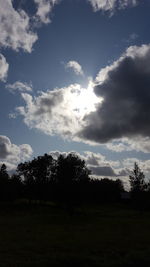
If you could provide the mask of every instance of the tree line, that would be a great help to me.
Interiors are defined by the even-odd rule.
[[[15,173],[11,176],[8,174],[6,165],[2,164],[0,171],[0,201],[12,201],[18,199],[27,199],[31,203],[34,201],[51,201],[60,203],[71,210],[73,206],[83,203],[97,203],[121,201],[122,192],[125,192],[122,181],[118,179],[114,181],[107,178],[100,179],[91,179],[91,171],[88,169],[84,160],[74,153],[69,153],[68,155],[60,154],[56,160],[52,155],[44,154],[43,156],[39,156],[30,161],[25,162],[18,165]],[[150,194],[150,183],[146,182],[144,173],[140,169],[137,163],[135,163],[134,168],[129,178],[131,188],[130,191],[133,202],[140,206],[143,201],[147,201],[149,204]]]
[[[78,156],[77,154],[73,153],[69,153],[68,155],[60,154],[57,159],[56,159],[50,155],[46,154],[37,157],[30,161],[18,164],[15,174],[9,176],[6,165],[4,163],[0,169],[0,201],[11,200],[22,198],[28,199],[30,203],[34,200],[43,201],[53,201],[61,203],[65,205],[71,206],[76,205],[83,202],[90,202],[115,201],[120,199],[120,195],[124,190],[122,182],[119,179],[115,181],[105,178],[101,180],[91,178],[91,171],[87,167],[85,161]]]

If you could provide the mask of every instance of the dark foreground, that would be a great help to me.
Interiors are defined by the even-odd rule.
[[[84,267],[101,266],[150,266],[150,212],[146,212],[142,213],[119,205],[110,206],[88,207],[84,207],[72,216],[70,216],[63,210],[54,206],[44,206],[34,205],[30,206],[21,204],[0,204],[0,267],[46,267],[51,266],[68,267],[80,266]]]

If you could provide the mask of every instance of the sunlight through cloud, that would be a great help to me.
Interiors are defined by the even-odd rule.
[[[90,80],[87,88],[81,88],[80,84],[73,92],[73,94],[69,97],[71,98],[71,102],[72,108],[75,113],[79,118],[83,118],[83,117],[91,112],[96,110],[96,104],[100,103],[101,100],[102,102],[102,98],[97,97],[94,92],[93,89],[94,84],[92,80]]]
[[[77,137],[77,132],[83,127],[84,121],[84,117],[90,113],[96,110],[96,105],[102,103],[102,98],[95,95],[93,88],[93,83],[91,79],[86,89],[79,84],[73,84],[68,87],[51,90],[45,92],[41,92],[40,96],[33,97],[28,93],[22,93],[21,95],[25,102],[25,106],[18,107],[16,111],[24,117],[24,122],[31,128],[36,128],[49,135],[53,135],[57,134],[63,137],[75,140]]]

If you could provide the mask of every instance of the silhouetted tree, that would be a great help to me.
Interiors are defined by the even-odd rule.
[[[5,164],[2,164],[1,168],[0,169],[0,199],[3,200],[8,200],[9,198],[9,176],[7,170],[7,168]]]
[[[129,177],[130,184],[131,188],[131,192],[135,192],[137,193],[145,191],[147,188],[147,183],[145,181],[145,176],[143,172],[141,170],[136,162],[135,161],[134,168],[131,175]]]
[[[88,187],[87,201],[90,202],[95,202],[99,203],[106,202],[119,201],[121,196],[121,194],[124,190],[124,188],[121,180],[117,179],[118,180],[113,180],[106,178],[102,178],[104,179],[91,179],[89,184]]]
[[[37,199],[41,200],[46,198],[48,193],[48,189],[50,181],[52,181],[54,176],[53,173],[55,169],[55,160],[51,157],[53,156],[45,154],[42,156],[38,156],[40,157],[35,158],[31,161],[23,163],[20,163],[17,168],[17,172],[21,177],[22,175],[23,179],[26,189],[26,193],[29,199]]]
[[[87,181],[89,178],[90,171],[86,166],[85,161],[80,158],[77,154],[73,153],[69,153],[67,156],[61,155],[58,157],[56,169],[56,178],[57,182],[65,184],[69,184],[74,182],[78,182]]]
[[[23,185],[21,177],[17,174],[13,174],[9,180],[9,184],[10,194],[9,199],[11,200],[15,200],[23,197]]]
[[[74,153],[71,153],[66,156],[62,155],[61,154],[58,158],[56,168],[56,181],[59,189],[58,192],[58,196],[61,201],[65,204],[70,214],[71,213],[73,212],[73,206],[81,201],[82,196],[83,198],[84,192],[84,185],[89,181],[89,177],[90,171],[86,166],[85,161],[81,159],[78,155]]]
[[[34,188],[34,184],[35,184],[34,178],[32,174],[33,171],[32,168],[30,160],[29,162],[20,163],[18,166],[16,171],[19,176],[21,177],[25,188],[24,193],[25,193],[25,197],[27,197],[31,203],[31,200],[35,198]]]
[[[2,164],[2,165],[0,169],[0,179],[3,180],[7,181],[9,178],[8,171],[7,173],[7,168],[5,164]]]
[[[145,176],[144,174],[139,167],[137,163],[135,163],[134,166],[134,168],[131,175],[130,174],[129,178],[131,189],[131,194],[134,206],[141,212],[146,207],[145,205],[147,202],[147,191],[149,186],[148,185],[145,180]]]

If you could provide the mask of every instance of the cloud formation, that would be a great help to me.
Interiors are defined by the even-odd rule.
[[[6,48],[10,48],[16,51],[20,49],[30,53],[34,44],[38,38],[37,34],[33,29],[35,30],[36,26],[40,26],[37,22],[48,24],[50,21],[49,15],[50,15],[55,5],[59,3],[62,0],[34,0],[35,5],[37,10],[33,16],[29,16],[21,7],[21,4],[18,9],[14,9],[13,0],[0,0],[0,33],[1,31],[0,38],[0,46]],[[128,6],[135,6],[138,2],[138,0],[96,0],[87,0],[92,4],[94,11],[100,10],[109,11],[113,12],[114,9],[119,8],[119,9],[124,8]],[[70,61],[68,67],[72,67],[76,74],[83,75],[83,71],[81,66],[75,61]]]
[[[21,10],[21,6],[17,9],[15,9],[13,5],[13,0],[0,0],[0,33],[1,31],[0,38],[0,46],[6,48],[10,48],[16,51],[20,50],[18,49],[22,49],[25,51],[30,53],[34,44],[37,40],[38,38],[37,33],[33,31],[33,27],[35,30],[35,27],[40,25],[34,22],[39,22],[44,23],[46,24],[50,22],[49,15],[51,13],[53,6],[59,2],[59,0],[34,0],[34,2],[37,8],[36,14],[30,17],[22,8]]]
[[[85,116],[84,121],[86,125],[79,134],[80,138],[98,143],[105,143],[109,141],[120,139],[125,137],[130,139],[139,138],[149,138],[150,136],[150,95],[150,64],[149,66],[150,58],[150,45],[143,45],[141,46],[130,46],[121,57],[110,66],[108,66],[100,71],[96,79],[95,94],[103,98],[101,105],[97,105],[97,110]]]
[[[36,128],[49,135],[60,135],[65,138],[93,144],[107,144],[107,148],[116,152],[136,150],[137,151],[150,152],[150,100],[150,69],[149,65],[150,59],[150,45],[143,45],[141,46],[130,46],[120,58],[111,65],[101,69],[96,78],[95,82],[94,93],[92,85],[88,86],[92,92],[82,87],[78,84],[74,84],[64,88],[49,90],[45,92],[41,92],[39,96],[33,97],[28,93],[21,94],[25,102],[25,106],[18,107],[17,110],[24,118],[24,122],[31,128]]]
[[[7,77],[9,66],[9,64],[7,62],[5,57],[1,54],[0,55],[0,81],[1,81],[5,82]]]
[[[56,3],[57,5],[57,3],[61,1],[59,0],[34,0],[34,1],[37,6],[36,18],[41,22],[46,24],[50,22],[50,20],[49,15],[52,10],[52,9]]]
[[[128,151],[135,151],[139,152],[141,151],[145,153],[150,153],[150,137],[144,137],[146,138],[140,137],[135,137],[133,138],[123,138],[119,140],[111,142],[106,144],[107,149],[117,152]]]
[[[113,13],[115,9],[122,9],[132,6],[130,7],[135,6],[138,4],[138,0],[88,0],[91,4],[95,12],[96,11],[100,10],[105,11],[111,11],[109,12]]]
[[[30,145],[28,144],[16,145],[11,143],[10,139],[6,136],[0,135],[0,164],[1,164],[5,163],[8,167],[9,170],[15,170],[15,169],[17,165],[20,161],[24,161],[30,158],[33,152],[33,151]]]
[[[92,175],[96,176],[100,176],[107,177],[105,176],[112,177],[116,177],[120,176],[120,173],[122,169],[120,169],[120,162],[118,161],[107,160],[106,157],[99,153],[89,152],[91,151],[85,151],[83,157],[89,169],[92,171]]]
[[[35,128],[40,130],[46,134],[51,135],[60,135],[64,138],[76,140],[78,139],[77,132],[82,129],[83,119],[84,115],[90,113],[91,110],[95,110],[95,105],[96,101],[101,101],[95,95],[89,81],[89,86],[86,88],[84,88],[78,84],[73,84],[67,87],[61,88],[57,88],[53,90],[49,90],[45,92],[41,92],[37,97],[32,97],[30,94],[24,93],[21,94],[25,102],[25,106],[18,107],[16,111],[24,117],[24,122],[31,128]]]
[[[6,87],[7,89],[8,87],[9,91],[13,92],[17,91],[22,92],[31,92],[32,90],[32,84],[28,84],[24,82],[24,83],[20,81],[16,81],[15,83],[11,84],[7,84]]]
[[[66,69],[70,68],[71,69],[73,70],[76,75],[84,75],[84,73],[81,65],[76,61],[69,61],[66,65]]]
[[[38,97],[32,97],[30,94],[24,93],[21,94],[25,102],[25,107],[18,107],[17,110],[24,118],[24,122],[31,128],[35,128],[40,130],[46,134],[53,135],[57,134],[69,138],[74,138],[75,133],[79,130],[81,121],[81,117],[79,115],[79,111],[77,108],[78,104],[75,100],[80,94],[83,88],[81,88],[79,84],[75,84],[68,87],[58,89],[52,90],[54,91],[49,90],[46,92],[42,92]]]
[[[30,19],[26,12],[25,11],[21,9],[19,10],[15,10],[13,6],[13,1],[11,0],[0,0],[0,45],[5,48],[12,48],[12,49],[17,51],[21,48],[26,51],[28,52],[32,52],[32,47],[35,42],[37,39],[37,34],[35,33],[31,30]]]

